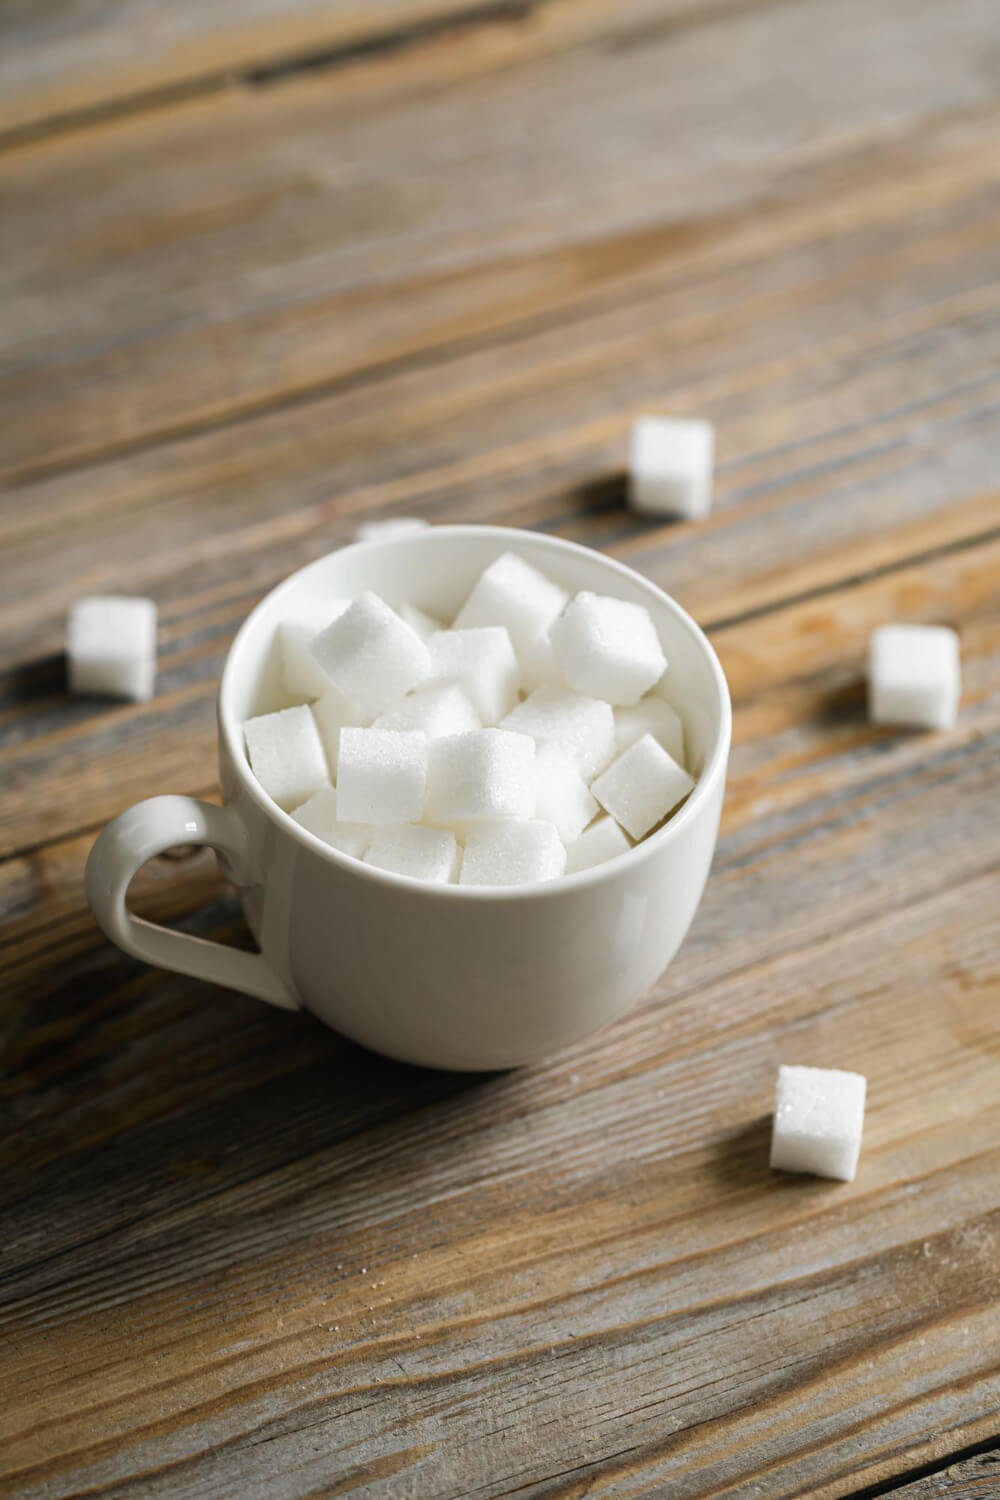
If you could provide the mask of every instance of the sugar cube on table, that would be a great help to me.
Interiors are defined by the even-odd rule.
[[[332,780],[336,780],[338,769],[340,732],[345,727],[367,727],[371,717],[362,713],[336,688],[327,683],[325,691],[311,705],[326,755]]]
[[[309,649],[314,659],[330,682],[365,715],[373,717],[393,707],[401,697],[428,677],[432,663],[427,646],[410,626],[376,594],[366,591],[313,640]]]
[[[643,605],[582,590],[575,597],[551,629],[551,642],[557,663],[570,686],[581,693],[621,706],[635,705],[662,676],[667,664],[653,621]]]
[[[502,625],[507,629],[515,652],[521,660],[534,649],[541,633],[547,632],[568,601],[569,593],[542,572],[514,553],[506,552],[493,561],[480,576],[454,620],[455,629]]]
[[[567,846],[566,874],[572,874],[598,865],[627,852],[632,846],[620,826],[609,816],[605,814],[594,820],[576,840]]]
[[[283,620],[277,630],[284,685],[289,694],[304,698],[317,698],[331,685],[311,654],[309,648],[316,635],[349,607],[351,600],[338,599]]]
[[[249,719],[243,726],[251,768],[260,784],[276,803],[286,811],[297,807],[329,781],[326,757],[313,713],[308,704],[294,707]]]
[[[685,764],[684,730],[681,718],[673,707],[654,694],[643,697],[636,706],[616,708],[614,712],[616,747],[619,755],[645,733],[649,733],[661,743],[671,757],[681,765]]]
[[[551,744],[573,760],[581,776],[587,781],[609,764],[616,754],[615,728],[612,708],[607,702],[577,693],[567,688],[546,685],[536,689],[502,720],[500,727],[530,735],[538,744]]]
[[[956,632],[946,627],[894,624],[878,628],[871,635],[869,649],[869,709],[872,720],[876,723],[945,730],[954,726],[961,692],[961,677],[959,643]]]
[[[459,862],[459,845],[453,832],[416,824],[383,825],[377,829],[365,856],[366,863],[387,871],[438,884],[454,882],[457,878]]]
[[[422,730],[429,739],[471,731],[482,727],[480,717],[464,689],[455,682],[441,687],[421,689],[403,698],[396,708],[375,720],[373,728]]]
[[[854,1179],[862,1138],[866,1093],[866,1077],[853,1072],[781,1065],[778,1070],[770,1162],[772,1169],[806,1173],[848,1181]]]
[[[502,627],[484,627],[438,632],[428,642],[431,664],[426,687],[458,683],[470,698],[484,725],[494,726],[509,713],[517,701],[520,682],[520,670],[508,631]]]
[[[554,825],[563,843],[568,845],[578,838],[598,812],[598,805],[578,771],[573,760],[551,744],[543,744],[537,748],[535,758],[536,818]]]
[[[651,734],[645,733],[615,760],[591,785],[591,791],[601,805],[635,839],[640,839],[665,817],[693,789],[695,782],[683,767],[679,766]]]
[[[466,886],[510,886],[555,879],[564,872],[566,859],[565,849],[554,827],[546,822],[530,821],[483,824],[470,829],[466,838],[459,883]]]
[[[422,732],[346,727],[341,731],[338,764],[337,797],[338,817],[347,821],[373,824],[419,822],[423,815],[427,773],[428,740]]]
[[[425,519],[414,517],[389,517],[360,523],[356,529],[355,539],[359,541],[380,540],[408,534],[426,529],[429,523]]]
[[[426,816],[431,823],[462,827],[476,822],[509,819],[531,819],[535,812],[535,743],[529,736],[493,728],[431,740],[428,745]]]
[[[371,825],[340,821],[337,816],[337,794],[334,788],[329,786],[320,789],[290,815],[303,827],[339,851],[359,859],[363,857],[371,841],[374,831]]]
[[[431,636],[445,628],[443,622],[414,605],[405,601],[399,607],[398,614],[416,633],[423,641],[428,641]]]
[[[91,596],[75,601],[69,612],[67,630],[67,652],[69,687],[75,695],[109,696],[137,701],[147,700],[153,697],[156,666],[156,605],[152,599],[127,596]]]
[[[714,431],[710,423],[695,419],[674,419],[646,415],[636,420],[631,431],[629,459],[629,505],[636,512],[649,515],[670,515],[690,519],[703,517],[710,510],[714,456]]]

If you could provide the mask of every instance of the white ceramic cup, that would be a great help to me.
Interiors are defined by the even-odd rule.
[[[304,1007],[330,1026],[378,1052],[418,1064],[455,1069],[494,1069],[536,1061],[623,1015],[674,957],[698,906],[716,843],[731,733],[730,697],[720,663],[704,634],[672,599],[626,566],[584,547],[544,535],[493,527],[450,526],[344,547],[291,575],[255,608],[232,643],[217,699],[222,809],[186,796],[159,796],[134,806],[110,823],[95,843],[85,871],[88,900],[104,932],[126,952],[153,964],[240,990],[287,1009]],[[624,856],[553,882],[507,889],[432,885],[372,868],[329,847],[282,812],[257,783],[246,758],[241,724],[251,716],[286,706],[275,639],[279,621],[325,601],[372,589],[397,606],[407,599],[439,617],[451,619],[483,568],[511,548],[573,592],[583,588],[645,604],[655,623],[670,665],[662,690],[684,719],[689,764],[697,787],[674,818]],[[132,916],[125,907],[128,884],[146,859],[186,842],[213,846],[225,873],[240,889],[244,910],[261,952],[253,954],[169,930]]]

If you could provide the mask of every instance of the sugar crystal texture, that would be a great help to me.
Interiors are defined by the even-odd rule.
[[[431,636],[445,628],[441,621],[427,612],[408,602],[404,602],[399,607],[398,614],[416,633],[425,642],[429,640]]]
[[[324,605],[314,606],[280,622],[277,631],[284,686],[290,695],[306,698],[317,698],[331,685],[310,652],[311,643],[320,632],[348,609],[351,600],[339,599]]]
[[[679,766],[650,733],[641,736],[592,783],[591,790],[598,801],[634,839],[640,839],[665,817],[694,788],[694,781],[684,768]]]
[[[455,628],[502,626],[507,629],[516,654],[522,663],[537,649],[538,639],[543,632],[547,632],[568,601],[569,593],[539,570],[514,553],[508,552],[495,559],[481,574],[454,621]]]
[[[366,716],[373,717],[393,707],[401,697],[429,675],[431,660],[427,645],[377,594],[366,592],[315,638],[310,647],[311,654],[331,683]]]
[[[617,753],[621,753],[645,733],[649,733],[661,743],[671,757],[681,765],[685,765],[684,730],[682,721],[676,709],[654,694],[645,696],[636,706],[617,708],[614,713]]]
[[[341,731],[337,782],[338,816],[345,821],[375,824],[417,822],[422,818],[427,774],[427,738],[422,732],[347,727]]]
[[[337,795],[334,787],[323,787],[292,813],[293,820],[335,849],[359,859],[363,857],[371,841],[374,830],[371,825],[341,821],[337,816]]]
[[[507,629],[501,627],[485,627],[439,632],[430,638],[428,645],[431,661],[430,673],[426,686],[439,686],[458,682],[471,700],[484,725],[495,726],[513,707],[517,700],[520,681],[520,670]]]
[[[70,691],[78,695],[109,696],[143,702],[153,697],[156,665],[156,606],[152,599],[127,596],[91,596],[79,600],[70,608],[67,627],[67,658]]]
[[[632,846],[620,826],[609,816],[605,814],[596,819],[576,840],[567,846],[566,875],[594,867],[629,851]]]
[[[568,845],[578,838],[598,812],[598,805],[571,759],[557,748],[548,743],[537,748],[535,758],[536,818],[554,825],[563,843]]]
[[[853,1072],[784,1065],[778,1069],[770,1163],[772,1169],[807,1173],[847,1181],[854,1179],[862,1139],[866,1094],[866,1077]]]
[[[674,419],[644,415],[634,423],[631,434],[629,460],[629,506],[641,514],[675,516],[688,519],[702,518],[710,510],[714,456],[714,432],[710,422],[694,419]]]
[[[616,754],[615,729],[613,711],[608,703],[575,692],[567,688],[546,685],[536,689],[503,719],[501,727],[530,735],[539,745],[550,744],[573,760],[581,776],[587,781],[609,764]]]
[[[402,699],[396,708],[375,721],[374,727],[402,730],[421,730],[431,739],[471,731],[482,727],[480,717],[464,689],[455,682],[441,687],[418,690]]]
[[[452,883],[457,879],[459,860],[459,846],[454,833],[417,824],[383,825],[377,829],[365,856],[366,863],[390,872],[438,884]]]
[[[667,662],[649,612],[640,604],[586,591],[578,593],[552,628],[551,641],[555,657],[568,683],[579,692],[618,705],[634,705],[663,675]]]
[[[950,729],[955,724],[961,691],[961,675],[958,637],[954,630],[944,627],[917,625],[886,625],[872,632],[869,649],[869,705],[871,718],[877,723],[933,729]]]
[[[278,805],[287,811],[297,807],[328,782],[327,762],[313,713],[309,705],[301,705],[273,713],[252,718],[243,725],[250,763],[257,780]]]
[[[428,822],[461,828],[477,822],[510,819],[531,819],[535,814],[535,742],[528,736],[494,728],[480,730],[430,741],[428,748],[428,765],[426,814]]]
[[[427,529],[429,523],[425,519],[414,517],[390,517],[359,523],[354,537],[359,541],[384,540],[406,535]]]
[[[369,721],[368,716],[360,713],[356,706],[349,702],[338,689],[327,684],[326,689],[312,704],[312,709],[324,748],[332,779],[336,779],[338,768],[340,731],[345,727],[366,727]]]
[[[459,882],[466,886],[513,886],[558,878],[565,870],[566,851],[554,827],[542,821],[528,821],[486,824],[470,828],[466,840]]]

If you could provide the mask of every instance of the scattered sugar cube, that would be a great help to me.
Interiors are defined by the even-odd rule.
[[[685,765],[684,730],[682,720],[673,707],[654,694],[643,697],[636,706],[616,708],[614,712],[616,745],[619,755],[645,733],[649,733],[661,743],[671,757],[681,765]]]
[[[605,814],[595,820],[567,849],[566,874],[576,873],[600,864],[627,852],[632,847],[626,835],[613,818]]]
[[[405,602],[399,606],[398,614],[416,633],[425,643],[434,634],[444,630],[443,622],[412,604]]]
[[[502,721],[501,727],[530,735],[538,744],[552,744],[574,761],[581,776],[588,782],[611,762],[616,752],[614,718],[611,706],[606,702],[579,694],[568,689],[545,685],[535,690]]]
[[[552,744],[543,744],[537,748],[535,758],[536,818],[554,825],[563,843],[567,845],[576,840],[598,812],[598,805],[579,773],[573,760]]]
[[[946,730],[954,726],[961,692],[959,642],[956,632],[946,627],[915,625],[885,625],[871,634],[869,650],[869,709],[872,720],[877,723]]]
[[[451,883],[457,880],[459,860],[459,845],[453,832],[414,824],[385,825],[377,829],[365,857],[367,863],[387,871],[435,883]]]
[[[126,596],[91,596],[76,601],[69,611],[67,631],[67,653],[69,686],[74,695],[109,696],[144,702],[153,697],[156,666],[156,605],[152,599]]]
[[[301,705],[273,713],[252,718],[243,725],[251,767],[258,781],[277,804],[286,811],[297,807],[328,782],[327,762],[313,713],[308,705]]]
[[[370,825],[340,821],[337,817],[337,795],[334,787],[323,787],[292,813],[293,819],[310,832],[340,851],[359,859],[363,857],[371,841],[375,829]]]
[[[418,685],[430,672],[431,660],[427,645],[377,594],[365,592],[314,639],[309,648],[313,657],[332,684],[365,715],[373,717],[394,706],[403,695]]]
[[[470,828],[466,840],[459,882],[467,886],[510,886],[555,879],[564,872],[566,857],[565,849],[554,827],[548,823],[533,820],[529,821],[485,824]]]
[[[408,534],[426,529],[429,523],[425,519],[414,517],[391,517],[361,522],[356,529],[355,539],[359,541],[381,540]]]
[[[367,727],[371,717],[362,713],[336,688],[327,682],[325,692],[311,704],[326,756],[332,780],[337,780],[340,732],[343,727]]]
[[[442,687],[421,689],[403,698],[396,708],[376,719],[373,727],[400,730],[422,730],[430,740],[482,728],[480,717],[464,689],[455,682]]]
[[[711,424],[702,420],[643,416],[636,420],[631,432],[629,463],[629,505],[638,513],[654,515],[666,514],[691,519],[702,517],[710,510],[714,454],[714,432]]]
[[[539,570],[514,553],[506,552],[490,564],[480,576],[454,621],[455,628],[502,626],[507,629],[516,654],[522,662],[535,646],[540,634],[548,631],[569,600],[569,593]]]
[[[859,1074],[846,1071],[782,1065],[778,1070],[770,1162],[772,1169],[806,1173],[848,1181],[854,1180],[862,1138],[866,1093],[866,1078]]]
[[[531,819],[535,811],[535,743],[529,736],[494,728],[475,731],[429,742],[426,810],[429,823],[460,826],[486,820]]]
[[[423,815],[427,770],[428,739],[421,732],[345,727],[340,734],[337,791],[338,816],[345,821],[373,824],[419,822]]]
[[[306,698],[318,698],[329,686],[329,682],[308,649],[316,635],[349,607],[351,600],[337,599],[285,620],[279,624],[277,632],[284,685],[290,695]]]
[[[552,628],[550,641],[558,663],[568,683],[579,692],[618,705],[635,705],[660,678],[668,665],[649,612],[639,604],[585,591],[578,593]]]
[[[609,766],[592,784],[591,790],[598,801],[634,839],[640,839],[665,817],[694,788],[695,782],[683,767],[679,766],[651,734],[645,733]]]
[[[507,630],[500,626],[438,632],[428,642],[431,661],[430,674],[425,686],[440,686],[454,682],[462,686],[475,707],[484,725],[495,726],[513,707],[517,701],[520,679],[518,662]]]

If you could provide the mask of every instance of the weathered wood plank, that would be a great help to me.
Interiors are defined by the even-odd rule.
[[[953,1465],[899,1487],[892,1492],[899,1500],[940,1500],[943,1496],[951,1500],[982,1500],[1000,1491],[1000,1447],[964,1459]]]
[[[938,160],[938,145],[972,130],[997,100],[980,60],[992,13],[988,0],[965,0],[946,8],[899,0],[875,10],[856,0],[834,13],[801,0],[737,13],[727,25],[651,34],[642,47],[606,39],[512,69],[483,70],[476,40],[419,55],[402,98],[392,94],[399,64],[372,65],[361,85],[332,89],[320,79],[249,97],[226,95],[6,156],[0,175],[4,197],[0,291],[5,303],[4,474],[38,473],[190,427],[219,422],[469,340],[568,314],[665,266],[668,275],[708,241],[729,235],[734,215],[768,220],[773,202],[806,191],[815,206],[838,176],[866,176],[869,147],[896,148],[918,174],[953,176]],[[997,184],[981,142],[971,223],[950,230],[983,247]],[[674,323],[665,332],[683,344],[699,305],[675,294]],[[867,180],[870,193],[892,200],[884,163]],[[709,107],[703,80],[726,76],[718,112]],[[800,86],[804,68],[816,84],[804,129]],[[906,265],[901,263],[887,298],[905,302]],[[905,255],[914,264],[923,255],[919,231]],[[826,60],[821,76],[810,65],[818,50]],[[716,305],[706,288],[700,313]]]

